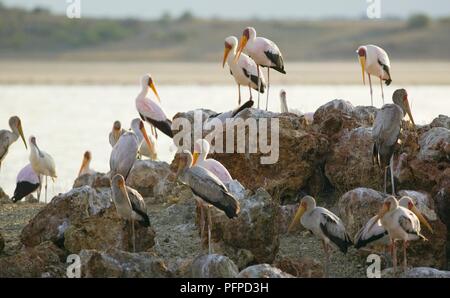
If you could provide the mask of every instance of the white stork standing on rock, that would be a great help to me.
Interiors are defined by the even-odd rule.
[[[368,233],[370,233],[372,229],[380,219],[381,224],[387,231],[390,239],[392,250],[392,256],[395,274],[397,270],[397,263],[396,240],[400,240],[403,241],[403,258],[404,256],[403,265],[405,271],[407,267],[407,257],[406,250],[408,241],[420,239],[427,240],[421,233],[420,220],[426,221],[421,215],[417,216],[415,211],[409,209],[401,206],[394,196],[390,196],[385,199],[380,211],[373,220],[371,226],[369,226]],[[431,227],[428,228],[432,231]]]
[[[356,52],[357,52],[362,71],[363,82],[365,85],[365,74],[367,73],[369,80],[371,100],[371,104],[373,107],[373,92],[372,88],[371,75],[377,76],[380,80],[380,84],[382,95],[383,103],[384,105],[384,101],[383,80],[388,87],[392,83],[391,72],[391,67],[389,57],[384,49],[378,46],[374,45],[363,45],[358,48]]]
[[[243,32],[239,45],[238,51],[236,60],[240,56],[243,51],[249,55],[255,62],[259,66],[263,67],[267,67],[267,77],[268,81],[266,105],[266,111],[268,108],[268,104],[270,81],[270,68],[274,69],[281,73],[285,74],[283,57],[277,45],[272,41],[266,38],[256,36],[256,30],[252,27],[247,27]],[[258,79],[261,75],[258,66]],[[258,96],[258,109],[259,107],[259,98]]]
[[[330,245],[338,248],[341,252],[346,253],[349,246],[351,246],[352,242],[350,237],[346,231],[343,223],[340,218],[330,211],[322,207],[316,207],[316,203],[314,198],[310,196],[304,196],[302,200],[293,220],[288,229],[288,233],[300,221],[303,226],[317,237],[322,240],[325,257],[324,267],[325,275],[328,276],[329,250]]]
[[[376,216],[374,216],[359,230],[355,236],[354,242],[355,244],[355,248],[359,249],[363,248],[367,246],[390,246],[391,243],[388,232],[381,223],[380,219]],[[427,227],[432,234],[433,230],[428,222],[421,213],[416,207],[412,199],[407,196],[403,196],[399,201],[399,206],[406,208],[415,214],[421,223]],[[410,235],[410,240],[417,240],[417,237],[414,235]]]
[[[233,36],[230,36],[225,39],[225,44],[223,60],[223,68],[226,62],[229,67],[231,75],[233,76],[238,86],[238,92],[239,96],[238,105],[242,104],[241,103],[241,96],[240,87],[241,85],[248,86],[250,94],[250,99],[252,99],[251,89],[255,89],[259,92],[264,93],[265,87],[264,76],[263,78],[262,73],[259,77],[259,88],[258,85],[258,77],[259,69],[255,61],[248,56],[244,54],[238,57],[236,52],[238,44],[237,38]]]
[[[372,130],[373,146],[373,162],[379,165],[384,171],[384,191],[386,194],[387,188],[387,168],[390,167],[391,180],[392,194],[395,195],[393,158],[395,146],[399,138],[402,124],[402,120],[407,113],[414,126],[414,122],[408,100],[408,95],[405,89],[398,89],[394,92],[392,97],[394,104],[385,104],[377,113]]]

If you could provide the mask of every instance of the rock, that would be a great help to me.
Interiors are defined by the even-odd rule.
[[[248,250],[253,256],[256,263],[271,263],[274,259],[278,251],[279,245],[279,234],[277,225],[278,221],[278,208],[277,203],[273,201],[271,197],[264,189],[260,188],[252,195],[240,201],[240,206],[241,210],[239,216],[234,219],[228,219],[224,213],[214,208],[211,209],[212,227],[212,240],[220,243],[227,255],[231,257],[235,261],[237,261],[240,250]],[[198,209],[197,217],[200,216]]]
[[[0,186],[0,204],[7,204],[12,203],[12,202],[9,197],[3,190]]]
[[[84,249],[90,249],[104,251],[113,248],[126,251],[133,251],[133,241],[131,223],[124,220],[119,217],[114,206],[111,207],[99,213],[71,224],[64,233],[64,246],[70,253],[77,253]],[[154,246],[155,242],[154,240],[155,234],[154,230],[150,227],[144,227],[135,221],[135,232],[136,252],[146,251]]]
[[[401,277],[410,278],[450,278],[450,271],[444,271],[438,270],[434,268],[424,267],[417,267],[409,270],[402,274]]]
[[[278,119],[279,123],[278,156],[276,163],[270,164],[263,164],[261,158],[269,156],[269,154],[264,154],[259,150],[255,153],[249,153],[249,149],[247,145],[244,153],[216,153],[210,154],[210,157],[215,159],[222,163],[229,171],[233,178],[239,181],[246,189],[255,190],[261,187],[265,188],[270,194],[283,200],[288,200],[296,195],[299,189],[307,187],[309,182],[317,170],[319,172],[328,149],[328,142],[325,136],[315,131],[307,125],[305,119],[294,114],[290,113],[279,114],[252,109],[246,109],[238,115],[245,121],[253,119],[261,123],[262,119]],[[247,128],[245,138],[249,139],[249,132]],[[227,140],[225,132],[223,136],[224,144]],[[234,140],[236,145],[237,133]],[[269,126],[271,120],[267,122]]]
[[[411,241],[408,249],[408,264],[415,267],[432,267],[442,269],[447,268],[447,258],[446,254],[447,242],[447,228],[438,217],[435,211],[434,201],[428,193],[408,190],[402,190],[397,193],[401,196],[407,196],[411,197],[418,210],[425,216],[433,229],[433,234],[423,225],[421,225],[421,232],[429,241]]]
[[[274,267],[278,268],[282,271],[292,275],[296,277],[309,278],[318,278],[323,277],[323,268],[322,263],[314,259],[307,257],[302,257],[298,259],[291,259],[286,257],[276,261],[273,265]]]
[[[197,257],[193,262],[191,268],[191,278],[233,278],[237,276],[239,272],[238,268],[232,260],[225,256],[215,254],[205,255]]]
[[[382,189],[383,185],[383,178],[384,172],[376,166],[373,165],[372,158],[372,154],[373,146],[371,128],[359,127],[343,133],[338,142],[333,146],[332,150],[325,163],[325,175],[331,183],[338,191],[343,192],[353,189],[362,185],[367,188]]]
[[[389,268],[382,270],[381,275],[382,278],[450,278],[450,271],[442,271],[434,268],[426,267],[416,267],[408,269],[404,272],[402,270],[399,266],[397,274],[394,274],[393,268]]]
[[[81,260],[82,268],[81,266],[82,277],[93,278],[162,278],[171,277],[171,274],[168,270],[164,262],[159,258],[147,252],[132,253],[123,251],[116,249],[112,249],[105,252],[101,252],[96,250],[82,250],[79,254]]]
[[[278,229],[280,234],[284,234],[288,232],[288,228],[294,217],[295,213],[298,208],[298,204],[290,204],[288,205],[283,205],[279,206],[279,210],[278,225],[277,223]],[[292,232],[296,231],[302,228],[301,225],[297,225],[293,227]]]
[[[154,196],[154,190],[155,186],[162,181],[166,180],[171,173],[169,164],[165,162],[149,160],[137,160],[134,164],[127,178],[127,185],[137,190],[143,197],[147,197]]]
[[[3,237],[1,233],[0,234],[0,255],[3,251],[5,246],[5,242]]]
[[[437,118],[433,119],[433,120],[430,125],[432,128],[435,127],[442,127],[448,129],[450,129],[450,117],[449,117],[445,115],[439,115]]]
[[[419,142],[420,146],[420,151],[417,157],[422,160],[437,161],[450,161],[449,154],[445,151],[447,151],[447,147],[450,142],[450,130],[446,128],[440,127],[434,127],[420,136]]]
[[[44,242],[39,245],[31,248],[25,248],[16,255],[0,258],[0,277],[5,278],[27,278],[50,277],[65,277],[65,264],[60,261],[64,258],[64,252],[58,248],[51,242]]]
[[[78,176],[74,182],[73,187],[74,188],[78,188],[84,186],[89,186],[93,188],[103,188],[101,187],[107,188],[111,187],[111,183],[109,175],[102,173],[96,172],[93,174],[85,174],[79,177]]]
[[[31,194],[29,194],[29,195],[25,197],[25,202],[31,204],[39,203],[39,200],[36,198]]]
[[[450,186],[446,188],[444,187],[439,190],[435,198],[436,205],[436,209],[439,217],[447,227],[447,231],[450,232]]]
[[[332,141],[339,139],[340,135],[347,130],[350,130],[362,126],[367,127],[372,126],[376,113],[377,109],[373,107],[369,107],[359,106],[355,108],[350,102],[339,99],[335,99],[319,107],[314,114],[314,120],[313,124],[317,126],[320,132],[329,136]]]
[[[239,273],[238,278],[293,278],[294,276],[290,274],[284,272],[277,268],[273,267],[268,264],[258,264],[260,265],[256,265],[248,267],[243,270]]]
[[[231,193],[239,200],[240,200],[244,199],[247,194],[247,192],[246,190],[239,181],[235,180],[233,180],[225,184],[225,185],[230,193]]]
[[[357,188],[347,192],[339,199],[338,204],[339,213],[348,233],[352,236],[356,235],[360,228],[367,223],[370,218],[376,215],[379,211],[385,198],[385,194],[369,188]]]
[[[62,247],[64,240],[64,232],[69,226],[98,213],[103,210],[111,206],[110,195],[108,192],[100,192],[88,186],[83,186],[72,190],[64,194],[60,194],[52,199],[23,229],[20,238],[22,243],[26,246],[34,246],[46,241],[51,241]]]

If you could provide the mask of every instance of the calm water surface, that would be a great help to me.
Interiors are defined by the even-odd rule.
[[[27,141],[30,134],[34,134],[41,149],[51,154],[55,160],[58,176],[56,183],[50,183],[49,190],[51,195],[69,190],[78,172],[84,151],[91,150],[93,158],[91,168],[106,173],[109,169],[109,157],[111,149],[107,138],[114,120],[121,120],[123,127],[128,128],[132,119],[139,116],[135,109],[134,99],[140,90],[134,86],[28,86],[13,85],[15,86],[0,86],[0,129],[8,128],[8,120],[11,115],[18,115],[22,120],[24,131]],[[237,105],[237,91],[235,86],[178,86],[162,85],[157,87],[166,113],[171,117],[180,111],[186,111],[202,107],[218,111],[229,110]],[[312,86],[272,86],[269,107],[273,111],[280,111],[278,96],[280,88],[286,89],[289,106],[308,112],[313,112],[321,105],[332,99],[339,98],[349,100],[355,105],[369,105],[370,101],[368,88],[358,85],[316,85]],[[404,86],[408,91],[416,124],[428,123],[439,114],[450,114],[450,86]],[[12,145],[0,171],[0,186],[11,196],[14,190],[16,175],[21,168],[28,163],[28,153],[20,139]],[[175,150],[169,138],[159,133],[158,155],[160,159],[168,162],[172,160]],[[382,104],[379,89],[374,89],[374,104],[379,108]],[[394,86],[385,88],[386,98],[390,99]],[[247,98],[248,90],[242,87],[243,100]]]

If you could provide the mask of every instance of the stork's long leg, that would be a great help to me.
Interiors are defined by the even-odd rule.
[[[258,81],[258,110],[260,107],[260,72],[259,65],[257,65],[257,69]]]
[[[46,175],[45,177],[45,203],[47,203],[47,179],[48,179]]]
[[[384,170],[384,193],[387,193],[387,168],[389,167],[385,167]]]
[[[40,198],[42,187],[42,182],[41,175],[38,175],[39,185],[37,192],[37,196],[38,202],[40,202]]]
[[[394,178],[394,168],[393,164],[394,158],[393,160],[393,156],[392,154],[390,161],[391,182],[392,186],[391,184],[392,190],[392,195],[396,196],[395,195]]]
[[[392,257],[393,261],[394,275],[397,273],[397,253],[396,244],[394,239],[391,239],[392,245],[392,252],[393,256]]]
[[[322,240],[323,247],[324,251],[325,258],[324,263],[324,276],[328,278],[329,276],[329,270],[328,266],[329,261],[328,252],[328,246],[324,240]]]
[[[373,92],[371,79],[371,75],[369,73],[368,75],[369,82],[370,88],[371,102],[371,106],[373,106]]]
[[[210,209],[210,205],[207,206],[208,225],[208,250],[209,254],[212,254],[211,239],[211,229],[212,223]]]
[[[384,97],[383,82],[381,76],[380,78],[380,83],[382,96],[383,106],[384,104]]]
[[[133,252],[136,252],[135,237],[135,231],[134,220],[132,217],[131,221],[132,235],[133,248]]]
[[[268,71],[267,74],[268,72],[268,80],[267,91],[266,106],[266,112],[268,109],[268,103],[269,97],[270,81],[270,67],[267,67]]]
[[[403,268],[406,273],[407,267],[407,252],[406,254],[407,248],[407,242],[405,239],[403,242],[403,267],[405,268]]]
[[[238,105],[240,106],[241,101],[241,97],[240,84],[238,84],[238,96],[239,94],[238,101]]]
[[[250,98],[248,99],[252,100],[252,93],[250,84],[248,85],[250,96]],[[240,106],[240,101],[239,104]]]

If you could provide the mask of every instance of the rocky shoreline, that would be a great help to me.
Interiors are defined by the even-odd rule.
[[[0,277],[66,277],[66,258],[73,253],[81,258],[81,277],[319,277],[323,276],[321,243],[299,226],[293,233],[287,234],[287,227],[303,193],[315,196],[319,205],[328,208],[342,218],[351,236],[379,209],[386,194],[381,193],[383,173],[372,161],[371,127],[377,111],[375,107],[355,107],[345,100],[334,100],[320,107],[314,114],[314,122],[309,125],[303,117],[290,113],[281,114],[248,109],[238,114],[242,119],[277,117],[280,125],[279,148],[279,161],[272,165],[261,165],[259,161],[262,154],[235,154],[215,153],[210,155],[226,166],[235,180],[227,187],[239,198],[242,213],[235,219],[229,221],[221,211],[212,210],[212,237],[214,254],[208,256],[206,243],[200,239],[199,212],[190,189],[175,182],[175,173],[178,163],[177,156],[170,165],[164,161],[136,160],[126,184],[138,190],[145,198],[151,223],[150,228],[136,227],[136,252],[132,252],[130,227],[118,217],[111,201],[110,183],[107,174],[98,173],[79,177],[74,183],[72,190],[54,197],[47,205],[28,202],[13,204],[0,191]],[[405,123],[395,155],[394,170],[398,195],[409,195],[433,227],[434,233],[423,231],[429,241],[412,243],[408,249],[412,269],[403,276],[424,277],[448,276],[448,261],[447,254],[450,224],[450,118],[441,114],[428,125],[412,128]],[[345,256],[336,250],[331,253],[330,277],[366,277],[367,253],[351,248]],[[193,119],[193,111],[175,115],[174,120],[178,117]],[[203,110],[204,119],[213,111]]]

